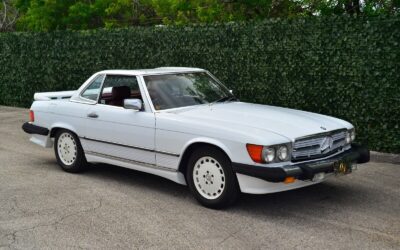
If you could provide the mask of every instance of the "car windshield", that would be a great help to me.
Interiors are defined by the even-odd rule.
[[[195,105],[234,100],[235,98],[226,87],[215,80],[208,74],[205,72],[199,72],[195,73],[181,73],[162,75],[156,75],[144,76],[144,79],[153,104],[156,110],[161,110]]]

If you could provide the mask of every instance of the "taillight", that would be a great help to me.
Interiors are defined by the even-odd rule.
[[[29,120],[30,122],[34,122],[35,118],[34,120],[34,112],[31,110],[30,109],[29,116]]]

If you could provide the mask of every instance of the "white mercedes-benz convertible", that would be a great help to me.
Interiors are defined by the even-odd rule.
[[[369,150],[354,143],[355,133],[353,125],[345,121],[324,115],[278,107],[240,102],[225,86],[205,69],[168,67],[144,70],[106,70],[94,74],[76,91],[36,93],[30,112],[30,121],[23,125],[23,130],[31,135],[31,141],[47,148],[54,146],[57,162],[66,172],[80,172],[90,163],[106,163],[158,175],[183,185],[188,185],[195,198],[206,207],[219,208],[232,204],[241,193],[264,194],[299,188],[318,183],[330,177],[351,173],[355,166],[369,161]]]

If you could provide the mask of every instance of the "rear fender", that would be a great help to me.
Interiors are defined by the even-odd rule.
[[[55,131],[58,129],[65,129],[71,131],[77,135],[78,135],[77,131],[74,127],[69,124],[68,124],[61,122],[57,122],[53,124],[52,125],[50,129],[50,136],[53,137],[55,136]]]

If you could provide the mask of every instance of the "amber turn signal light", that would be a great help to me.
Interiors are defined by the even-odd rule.
[[[248,152],[250,156],[253,161],[259,163],[263,163],[262,154],[263,146],[260,145],[248,144],[246,146]]]
[[[286,177],[284,181],[285,184],[289,184],[295,182],[295,178],[293,177]]]

